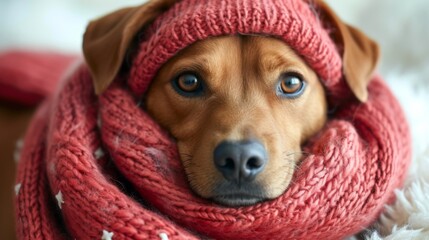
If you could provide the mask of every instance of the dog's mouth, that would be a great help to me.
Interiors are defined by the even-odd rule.
[[[216,203],[230,207],[237,207],[253,205],[263,201],[267,199],[266,198],[261,196],[236,193],[238,194],[221,195],[215,196],[211,198]]]
[[[244,183],[238,184],[231,182],[222,182],[212,191],[212,195],[209,199],[218,204],[223,205],[227,207],[238,207],[254,205],[261,202],[269,199],[266,193],[266,189],[262,186],[256,183]]]

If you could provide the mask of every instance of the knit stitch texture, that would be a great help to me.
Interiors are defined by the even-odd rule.
[[[375,78],[370,85],[370,100],[364,104],[351,104],[337,112],[320,134],[314,137],[304,150],[309,153],[295,173],[292,185],[283,195],[274,200],[248,207],[236,208],[225,208],[196,197],[190,190],[179,160],[175,144],[136,103],[128,89],[116,84],[99,98],[94,96],[89,72],[83,65],[68,81],[53,99],[44,102],[33,119],[26,136],[16,182],[22,185],[15,200],[18,239],[100,239],[104,230],[114,234],[112,239],[156,239],[166,235],[171,239],[191,239],[205,237],[220,239],[339,239],[357,232],[375,220],[386,203],[393,199],[393,190],[401,185],[410,160],[410,135],[404,116],[396,100],[379,78]],[[55,197],[60,191],[62,196],[61,210]]]
[[[317,73],[330,93],[344,98],[348,92],[342,78],[341,61],[336,47],[330,39],[327,32],[304,1],[236,0],[184,0],[175,5],[146,29],[137,55],[127,78],[120,77],[100,96],[95,96],[90,72],[84,63],[62,81],[56,92],[44,101],[34,117],[25,138],[17,173],[16,218],[18,239],[167,239],[193,239],[204,238],[227,239],[340,239],[359,232],[375,220],[387,202],[392,200],[393,190],[402,185],[410,159],[411,149],[409,130],[400,106],[380,77],[374,77],[369,86],[369,100],[363,104],[352,101],[342,104],[330,118],[324,129],[304,146],[305,156],[294,174],[290,187],[279,198],[252,206],[237,208],[226,208],[200,198],[191,192],[178,155],[175,143],[139,105],[138,101],[162,64],[193,42],[213,36],[236,34],[262,34],[280,38],[292,47]],[[18,60],[7,68],[20,73]],[[44,78],[39,76],[34,80],[47,79],[55,86],[58,78]],[[54,61],[50,68],[64,68]],[[2,86],[15,86],[3,81]],[[19,89],[26,89],[24,80]]]

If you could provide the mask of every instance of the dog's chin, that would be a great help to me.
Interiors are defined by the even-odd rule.
[[[225,195],[221,196],[216,196],[211,198],[211,200],[221,205],[228,207],[241,207],[254,205],[261,202],[262,202],[268,199],[266,199],[261,197],[254,196],[240,195]]]

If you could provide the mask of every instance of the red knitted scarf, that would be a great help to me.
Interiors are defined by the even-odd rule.
[[[375,77],[369,87],[370,98],[365,104],[351,103],[337,111],[323,130],[306,145],[304,150],[308,153],[296,171],[292,183],[287,191],[277,199],[252,206],[239,208],[227,208],[219,206],[197,197],[191,192],[184,175],[174,142],[142,109],[127,88],[119,84],[112,85],[101,97],[94,96],[90,74],[85,66],[81,66],[74,74],[65,81],[55,95],[43,103],[36,114],[26,135],[16,180],[16,210],[17,232],[20,239],[183,239],[206,238],[229,239],[339,239],[360,231],[376,219],[385,204],[392,199],[394,189],[401,185],[410,159],[410,137],[406,121],[398,103],[380,78]]]

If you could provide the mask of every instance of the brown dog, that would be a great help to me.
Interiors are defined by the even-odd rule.
[[[288,186],[295,168],[302,155],[301,145],[323,127],[327,118],[327,104],[324,89],[318,77],[296,53],[283,42],[270,37],[237,35],[212,38],[200,41],[188,47],[165,64],[158,73],[145,97],[145,108],[176,139],[181,159],[191,186],[198,195],[229,206],[247,205],[278,197]],[[84,54],[93,76],[96,91],[100,93],[111,83],[119,71],[135,36],[158,16],[176,2],[172,0],[154,0],[142,6],[120,10],[91,23],[84,37]],[[342,51],[345,79],[358,100],[365,101],[367,97],[366,87],[377,62],[379,53],[377,45],[360,32],[342,22],[323,1],[308,1],[317,6],[321,19],[334,29],[332,37]]]
[[[180,156],[191,186],[197,195],[230,206],[247,205],[278,197],[289,186],[294,170],[302,155],[301,145],[322,128],[327,120],[327,102],[323,86],[314,72],[295,52],[282,41],[270,37],[237,35],[212,38],[195,43],[168,61],[158,73],[145,97],[145,109],[177,140]],[[120,10],[90,23],[84,38],[84,56],[93,76],[96,92],[101,93],[119,73],[127,54],[140,31],[177,1],[171,0],[155,0],[141,6]],[[324,22],[328,22],[333,30],[332,37],[342,51],[345,79],[357,100],[365,101],[367,97],[366,87],[376,65],[379,54],[377,45],[359,31],[343,23],[326,4],[320,1],[314,1]],[[11,159],[12,149],[2,152],[4,159]],[[7,112],[1,112],[0,119],[10,118]],[[2,134],[2,140],[15,141]]]

